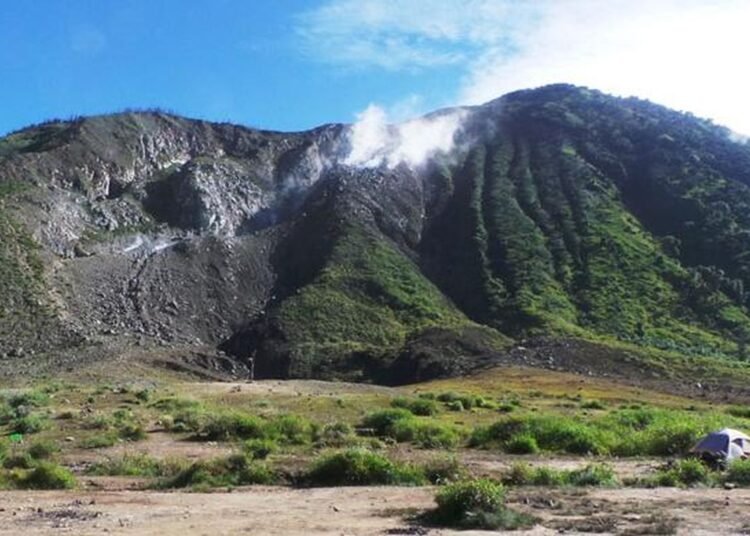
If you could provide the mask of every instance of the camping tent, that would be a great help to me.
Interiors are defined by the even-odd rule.
[[[709,433],[704,437],[693,447],[692,452],[699,455],[707,455],[729,461],[739,458],[743,458],[750,455],[750,437],[743,433],[733,429],[726,428],[717,432]]]

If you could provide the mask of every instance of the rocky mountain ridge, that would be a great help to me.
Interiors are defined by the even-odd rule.
[[[745,289],[750,277],[750,148],[730,140],[726,131],[707,122],[642,101],[613,98],[588,89],[559,85],[510,94],[484,106],[462,109],[451,149],[437,151],[418,165],[383,161],[374,165],[348,165],[353,127],[333,124],[302,133],[279,133],[186,119],[158,112],[130,113],[45,123],[0,139],[0,343],[7,360],[21,362],[35,356],[108,353],[124,347],[155,348],[168,346],[216,349],[242,364],[253,355],[259,376],[329,377],[398,382],[464,371],[501,357],[514,340],[541,335],[618,342],[688,354],[743,360],[750,330]]]

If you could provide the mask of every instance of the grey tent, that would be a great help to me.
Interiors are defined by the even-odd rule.
[[[743,433],[733,429],[726,428],[719,431],[710,433],[704,437],[693,447],[692,452],[698,455],[707,455],[718,458],[722,458],[727,462],[750,455],[750,437]]]

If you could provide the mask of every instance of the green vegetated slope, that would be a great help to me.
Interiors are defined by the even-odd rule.
[[[418,238],[410,242],[391,226],[371,223],[372,202],[359,211],[335,212],[336,232],[306,233],[305,240],[330,242],[330,250],[319,256],[320,270],[274,306],[276,325],[289,345],[287,373],[297,376],[331,375],[331,371],[356,370],[365,377],[428,376],[421,361],[441,362],[431,373],[444,375],[461,355],[475,357],[499,351],[512,338],[542,335],[582,337],[676,351],[683,354],[744,358],[750,323],[746,308],[744,254],[738,242],[750,228],[743,223],[750,173],[740,163],[750,160],[750,148],[729,140],[725,131],[704,121],[637,100],[625,100],[570,86],[552,86],[538,90],[516,93],[474,110],[466,125],[460,151],[431,163],[422,176],[425,214]],[[377,211],[399,215],[404,208],[381,194]],[[478,335],[482,342],[457,349],[455,343]],[[718,213],[724,219],[721,227],[714,223]],[[717,248],[716,240],[730,245]]]
[[[460,165],[438,169],[433,179],[444,184],[420,249],[427,268],[440,287],[474,319],[515,335],[542,334],[605,335],[640,344],[699,354],[742,354],[750,325],[746,308],[748,214],[750,148],[730,141],[725,131],[708,123],[642,101],[611,98],[597,92],[566,86],[552,86],[538,90],[516,93],[492,103],[495,133],[473,145]]]
[[[288,375],[299,377],[345,375],[349,377],[392,378],[394,372],[389,370],[405,347],[422,342],[426,348],[448,354],[455,352],[449,347],[457,341],[464,341],[474,354],[483,351],[499,351],[511,341],[499,333],[473,322],[450,302],[431,281],[422,274],[417,264],[410,259],[388,238],[361,224],[348,222],[343,224],[335,236],[327,236],[333,243],[323,268],[312,280],[279,304],[273,315],[286,340],[290,342]],[[444,372],[451,367],[443,362],[439,368]]]

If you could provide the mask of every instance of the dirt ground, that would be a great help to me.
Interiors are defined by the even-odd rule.
[[[15,536],[22,533],[45,535],[60,534],[89,535],[111,534],[134,535],[311,535],[320,534],[351,535],[420,534],[440,535],[461,534],[466,536],[485,533],[480,531],[454,531],[417,527],[409,521],[415,512],[430,507],[434,490],[430,488],[378,487],[296,489],[275,487],[253,487],[227,492],[203,493],[169,493],[144,491],[92,492],[0,492],[0,534]],[[512,491],[509,496],[510,507],[536,515],[541,521],[535,528],[515,534],[539,535],[556,534],[670,534],[701,535],[750,533],[750,490],[688,489],[545,490],[526,488]]]

